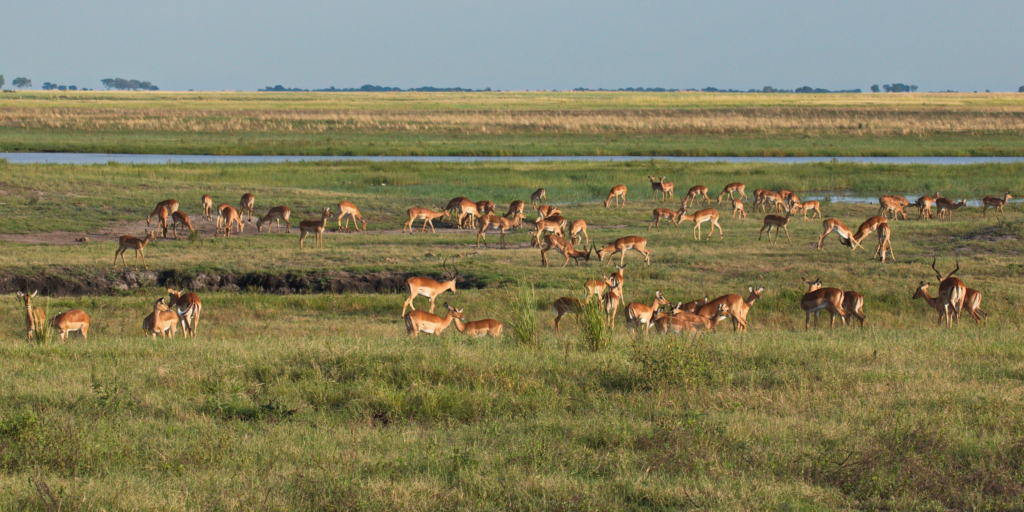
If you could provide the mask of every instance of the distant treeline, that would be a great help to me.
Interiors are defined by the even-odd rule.
[[[702,89],[692,89],[653,87],[628,87],[612,89],[577,87],[572,91],[583,92],[677,92],[683,91],[692,92],[749,93],[857,93],[864,92],[860,89],[832,90],[805,86],[794,89],[782,89],[768,86],[758,89],[721,89],[714,87],[706,87]],[[357,88],[338,88],[333,86],[326,88],[314,89],[292,88],[281,85],[267,86],[257,90],[263,92],[491,92],[492,88],[478,89],[455,87],[440,87],[426,86],[406,89],[367,84]],[[890,92],[903,92],[900,90],[894,90]]]
[[[134,79],[112,78],[106,78],[101,80],[101,84],[107,89],[128,90],[146,90],[155,91],[160,89],[157,86],[148,81],[143,81]]]
[[[289,88],[281,85],[267,86],[257,91],[266,92],[489,92],[493,90],[489,87],[484,89],[473,89],[457,87],[441,87],[425,86],[405,89],[397,87],[390,87],[368,84],[355,88],[339,88],[332,86],[327,88],[315,89]]]

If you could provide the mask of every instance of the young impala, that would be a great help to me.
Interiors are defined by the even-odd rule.
[[[147,228],[151,226],[151,219],[159,216],[162,208],[166,208],[166,216],[170,216],[174,212],[178,210],[179,206],[179,202],[175,199],[167,199],[158,203],[146,219]]]
[[[587,222],[583,219],[577,219],[571,223],[569,231],[570,236],[570,240],[574,245],[584,241],[586,245],[590,245],[591,243],[587,229],[588,227]]]
[[[175,211],[172,215],[173,222],[172,227],[175,239],[177,239],[179,235],[179,226],[185,227],[190,235],[196,231],[196,230],[189,216],[185,212],[179,211]]]
[[[821,219],[822,215],[820,207],[820,201],[815,200],[798,203],[794,206],[803,212],[803,218],[805,222],[810,218],[817,218]],[[813,212],[809,218],[808,216],[808,212]]]
[[[338,218],[337,216],[338,231],[342,231],[342,219],[344,219],[344,229],[349,231],[349,221],[351,220],[355,230],[359,232],[361,223],[361,231],[366,231],[366,222],[357,206],[353,203],[348,201],[342,201],[337,204],[338,208]]]
[[[945,320],[946,327],[952,327],[954,320],[958,325],[961,312],[965,301],[967,288],[964,282],[958,278],[952,276],[960,269],[958,259],[955,267],[944,279],[934,264],[937,262],[933,258],[932,268],[939,283],[939,294],[938,299],[941,309],[940,326],[943,320]]]
[[[145,260],[144,251],[145,246],[150,242],[156,239],[156,233],[152,231],[147,231],[147,236],[141,239],[128,235],[123,235],[119,237],[119,244],[115,254],[113,263],[115,267],[119,255],[123,264],[128,267],[123,255],[126,250],[131,249],[135,250],[135,258],[137,262],[141,256],[144,269],[145,268],[148,270]]]
[[[932,218],[933,216],[932,208],[936,203],[937,199],[942,196],[936,192],[934,196],[920,196],[914,204],[919,210],[919,220],[923,218]]]
[[[201,200],[203,211],[203,217],[207,220],[212,220],[213,198],[209,194],[205,194],[201,196]]]
[[[481,218],[480,226],[477,232],[477,244],[478,248],[486,235],[486,231],[492,227],[498,230],[500,234],[500,244],[502,248],[506,247],[505,236],[508,232],[521,224],[523,217],[521,213],[517,213],[513,218],[500,217],[492,213],[490,213]]]
[[[596,297],[600,300],[604,293],[610,285],[612,278],[619,282],[620,292],[624,286],[624,270],[625,266],[617,265],[616,271],[610,274],[607,278],[594,280],[587,280],[584,285],[585,289],[585,295],[584,302],[589,302],[592,296]]]
[[[685,209],[681,209],[676,211],[666,208],[655,208],[652,212],[652,219],[649,225],[648,229],[655,228],[660,228],[660,223],[662,219],[666,219],[670,222],[677,225],[680,223],[680,217],[685,213]]]
[[[411,277],[406,280],[407,286],[409,291],[409,295],[403,304],[402,315],[404,317],[407,308],[415,311],[414,300],[417,296],[428,297],[430,305],[429,312],[433,313],[435,306],[435,300],[442,294],[449,291],[454,295],[456,291],[457,270],[447,271],[447,263],[445,259],[442,265],[445,270],[445,280],[440,282],[428,277]]]
[[[403,232],[413,233],[412,223],[417,220],[422,220],[421,232],[425,232],[428,225],[429,225],[432,233],[435,233],[433,222],[435,219],[451,217],[449,210],[435,211],[424,208],[418,208],[414,207],[407,210],[408,219],[403,226]]]
[[[553,249],[561,253],[564,257],[563,267],[565,267],[571,258],[577,266],[581,260],[588,262],[593,248],[583,251],[574,248],[573,244],[557,234],[546,235],[544,244],[540,252],[541,256],[542,266],[546,267],[548,263],[546,255],[548,251]]]
[[[224,226],[225,220],[221,212],[226,208],[230,207],[230,208],[234,209],[234,207],[228,203],[220,203],[216,208],[218,215],[215,219],[215,226],[218,231]]]
[[[620,262],[620,266],[625,264],[624,260],[626,252],[631,249],[640,253],[644,256],[646,265],[650,265],[650,251],[646,250],[647,241],[645,238],[637,236],[627,236],[619,239],[597,251],[598,259],[602,262],[608,257],[617,253],[621,255]]]
[[[417,337],[420,332],[440,336],[455,319],[462,320],[462,309],[456,309],[445,303],[448,313],[444,318],[439,317],[431,313],[418,310],[411,311],[406,315],[404,315],[407,332],[413,337]]]
[[[273,221],[275,226],[279,231],[280,227],[280,223],[283,221],[286,227],[286,232],[290,234],[290,221],[291,209],[286,206],[275,206],[268,210],[268,212],[263,216],[258,218],[256,224],[258,232],[262,232],[262,226]]]
[[[531,194],[531,205],[535,205],[539,203],[546,198],[546,190],[543,188],[539,188]]]
[[[863,305],[864,299],[863,295],[855,291],[848,290],[843,292],[843,309],[846,314],[844,320],[847,324],[852,326],[852,322],[848,320],[851,315],[859,321],[859,325],[862,329],[866,317],[863,310]]]
[[[725,196],[727,196],[731,199],[736,199],[735,195],[738,195],[741,200],[745,201],[747,197],[745,193],[745,185],[742,183],[731,183],[726,185],[718,196],[717,203],[721,203]]]
[[[29,295],[18,290],[17,295],[21,300],[25,308],[25,313],[26,335],[28,341],[33,341],[37,332],[41,331],[45,323],[46,316],[44,308],[32,305],[30,300],[38,294],[38,289]]]
[[[844,326],[847,314],[843,306],[844,292],[837,288],[823,288],[820,278],[813,281],[804,280],[808,287],[807,292],[803,295],[800,305],[805,312],[805,330],[809,329],[810,319],[813,313],[816,328],[818,320],[818,313],[822,310],[827,310],[830,314],[830,328],[834,328],[834,320],[839,317]]]
[[[904,209],[911,203],[904,196],[896,195],[883,195],[879,197],[879,209],[878,214],[889,218],[898,219],[902,217],[905,221],[907,217]]]
[[[51,327],[59,332],[60,338],[65,342],[70,332],[80,332],[83,338],[87,340],[91,319],[87,313],[79,309],[74,309],[57,314],[51,321]]]
[[[998,214],[1003,214],[1003,209],[1009,200],[1014,197],[1007,191],[1002,198],[990,196],[986,196],[982,199],[983,207],[983,217],[987,215],[987,210],[992,207]]]
[[[300,234],[299,243],[300,249],[304,249],[304,240],[311,231],[314,235],[316,248],[324,248],[324,243],[323,236],[326,229],[326,225],[331,213],[330,208],[323,208],[320,220],[304,220],[299,223]]]
[[[220,214],[220,223],[224,231],[224,236],[226,237],[230,236],[230,230],[233,224],[236,229],[236,233],[242,233],[244,230],[244,224],[238,211],[232,206],[228,204],[224,204],[219,208]]]
[[[954,202],[946,198],[939,198],[936,200],[937,214],[937,218],[942,219],[951,220],[952,211],[966,206],[966,199],[961,199],[960,201]]]
[[[240,203],[240,212],[247,215],[247,222],[252,222],[253,215],[254,211],[255,195],[251,193],[246,193],[241,196]]]
[[[711,228],[707,238],[709,241],[717,227],[721,238],[724,239],[724,233],[718,221],[720,216],[719,212],[715,208],[710,208],[697,211],[691,215],[685,214],[685,207],[680,213],[679,222],[683,222],[690,221],[694,223],[694,229],[693,231],[695,240],[700,240],[701,236],[701,225],[706,222],[711,222]]]
[[[663,306],[671,304],[662,294],[660,291],[656,291],[655,298],[650,306],[642,303],[629,303],[625,308],[625,315],[627,326],[636,329],[643,327],[645,332],[649,332],[651,326],[656,312]]]
[[[497,338],[501,337],[503,329],[503,325],[500,321],[493,319],[485,319],[463,323],[462,316],[456,316],[454,320],[456,328],[459,332],[471,337],[476,337],[489,336]]]
[[[659,178],[652,176],[648,176],[651,183],[652,191],[652,197],[660,192],[662,201],[673,197],[674,189],[674,183],[670,182],[666,182],[664,176]]]
[[[682,201],[682,206],[687,207],[696,199],[700,199],[702,203],[706,206],[710,204],[711,200],[708,194],[708,187],[701,185],[695,185],[689,189]]]
[[[745,299],[737,294],[729,294],[721,296],[711,301],[707,301],[696,310],[696,314],[709,318],[713,315],[719,305],[723,304],[727,306],[732,322],[735,331],[746,331],[748,326],[747,317],[751,308],[756,301],[761,298],[765,290],[763,287],[756,287],[751,286],[747,288],[749,294]]]
[[[197,331],[202,309],[202,303],[198,295],[194,293],[167,288],[171,307],[178,313],[185,337],[195,337]]]
[[[609,208],[613,200],[614,200],[616,207],[623,207],[626,203],[626,195],[629,189],[624,185],[617,185],[611,188],[605,201],[604,202],[604,207]],[[619,203],[621,198],[621,204]]]
[[[165,298],[161,297],[154,304],[152,312],[144,318],[142,328],[145,332],[155,339],[158,334],[162,337],[172,337],[176,334],[179,318],[177,313],[169,308],[166,303]]]
[[[771,214],[764,216],[763,225],[760,231],[758,240],[760,240],[763,233],[767,230],[769,245],[773,246],[777,244],[780,229],[787,234],[787,241],[791,243],[791,238],[789,234],[787,225],[795,209],[795,206],[787,211],[785,217]],[[773,241],[771,236],[773,226],[775,229],[775,239]]]
[[[747,216],[744,203],[741,200],[736,199],[732,200],[732,204],[733,202],[732,218],[736,218],[745,219]]]

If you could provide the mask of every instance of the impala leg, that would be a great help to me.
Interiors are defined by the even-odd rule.
[[[431,296],[430,299],[430,306],[429,311],[432,315],[433,314],[435,309],[435,302],[436,296]]]
[[[783,228],[787,236],[787,242],[790,243],[791,243],[791,239],[790,235],[786,226],[783,226]]]

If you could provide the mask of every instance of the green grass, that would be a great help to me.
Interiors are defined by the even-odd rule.
[[[1021,188],[1021,166],[893,167],[828,164],[791,166],[646,163],[469,164],[347,163],[244,166],[3,166],[0,205],[4,234],[89,230],[143,218],[156,201],[174,196],[195,216],[202,192],[233,203],[245,191],[256,191],[258,211],[284,202],[301,218],[345,198],[360,204],[372,233],[327,233],[325,250],[297,250],[297,234],[155,242],[145,251],[153,271],[412,271],[439,275],[444,257],[488,286],[443,296],[469,319],[494,318],[507,322],[504,339],[466,339],[452,328],[442,337],[407,338],[399,314],[404,293],[282,295],[201,291],[204,306],[199,339],[149,340],[140,325],[161,289],[151,287],[112,294],[48,298],[47,316],[77,306],[94,316],[89,340],[27,344],[16,298],[7,295],[8,315],[0,315],[0,357],[5,368],[0,407],[0,509],[263,510],[750,509],[752,502],[771,509],[1015,509],[1024,507],[1024,414],[1019,406],[1024,367],[1023,291],[1024,214],[1013,204],[1001,221],[964,208],[950,221],[893,222],[894,265],[870,261],[870,250],[851,252],[830,238],[820,253],[810,248],[822,224],[792,220],[793,244],[757,242],[759,219],[722,219],[726,239],[694,242],[688,225],[647,232],[652,201],[646,174],[666,175],[681,188],[744,181],[748,187],[849,191],[856,194],[941,192],[971,198]],[[456,194],[502,202],[525,197],[540,184],[571,219],[584,217],[597,244],[628,234],[648,236],[654,264],[646,268],[635,254],[628,255],[623,302],[649,301],[658,289],[673,301],[741,292],[750,284],[767,288],[750,313],[750,333],[734,334],[728,326],[692,341],[688,336],[630,336],[621,325],[595,345],[571,318],[554,333],[550,303],[559,296],[583,297],[582,282],[614,269],[609,263],[543,268],[524,231],[509,235],[510,249],[476,248],[469,232],[400,235],[401,211],[411,203],[439,206]],[[934,311],[911,297],[918,281],[935,279],[928,265],[935,254],[946,270],[958,254],[966,284],[983,292],[988,323],[941,330]],[[65,246],[0,242],[1,271],[86,276],[109,270],[114,241]],[[865,294],[866,328],[803,330],[801,275]],[[878,210],[869,204],[823,203],[824,213],[855,225]],[[630,203],[623,209],[603,209],[598,201],[612,184],[630,185]],[[517,317],[537,341],[517,342],[508,325]]]

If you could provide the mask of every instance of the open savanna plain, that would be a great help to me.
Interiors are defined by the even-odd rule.
[[[0,151],[33,151],[279,155],[731,155],[761,156],[906,155],[1024,155],[1024,95],[1011,93],[795,94],[588,92],[358,93],[128,92],[33,92],[0,94]]]
[[[873,262],[874,235],[855,253],[829,237],[823,251],[813,250],[822,222],[794,219],[776,248],[757,240],[762,214],[736,221],[721,203],[724,239],[693,241],[690,224],[647,230],[653,207],[678,208],[679,193],[696,184],[708,185],[713,195],[729,182],[814,196],[941,193],[958,199],[1023,192],[1022,165],[930,166],[673,164],[653,161],[622,163],[318,163],[262,165],[68,166],[0,164],[0,283],[32,283],[43,290],[33,303],[53,313],[78,306],[94,317],[88,340],[25,342],[22,305],[8,289],[0,325],[0,508],[66,510],[458,510],[825,509],[1007,510],[1024,508],[1024,287],[1024,215],[1014,203],[999,217],[970,206],[953,212],[952,220],[891,220],[896,263]],[[473,234],[441,222],[437,233],[401,233],[408,206],[440,208],[453,196],[495,200],[500,212],[541,185],[569,219],[585,218],[598,247],[624,235],[648,236],[653,264],[627,254],[625,302],[650,302],[658,290],[675,302],[765,287],[749,316],[750,332],[734,333],[727,322],[704,336],[631,335],[619,324],[608,338],[594,339],[570,316],[555,333],[551,301],[562,296],[583,297],[582,282],[614,270],[609,262],[544,268],[524,229],[509,235],[503,249],[494,233],[478,248]],[[365,293],[316,293],[339,271],[353,279],[408,273],[441,277],[445,260],[463,276],[458,292],[438,299],[463,309],[467,319],[495,318],[507,323],[502,339],[469,339],[451,328],[442,336],[407,337],[400,315],[404,292],[382,286]],[[358,204],[369,231],[326,233],[324,249],[298,249],[298,234],[268,233],[214,237],[212,222],[199,219],[201,194],[236,205],[243,192],[255,193],[258,213],[280,204],[293,208],[293,225],[344,199]],[[143,235],[145,217],[158,201],[174,197],[203,232],[193,239],[158,239],[145,247],[149,271],[111,267],[117,234]],[[984,293],[985,324],[965,319],[953,330],[936,326],[936,312],[912,296],[919,280],[935,284],[932,257],[945,272],[960,262],[959,278]],[[866,327],[803,329],[801,276],[865,295]],[[166,287],[192,283],[205,304],[197,338],[149,339],[139,325]],[[199,284],[225,274],[272,276],[305,284],[287,294],[239,281],[207,290]],[[822,210],[853,227],[877,212],[877,204],[822,200]],[[676,184],[676,199],[663,203],[652,197],[647,175],[665,176]],[[602,208],[609,187],[622,183],[631,188],[625,208]],[[74,296],[57,292],[116,281],[133,285]],[[519,339],[508,325],[536,321],[535,336]]]

